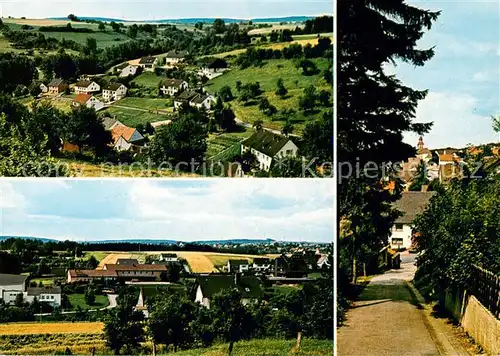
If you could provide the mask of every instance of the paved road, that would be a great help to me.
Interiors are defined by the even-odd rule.
[[[339,356],[390,356],[415,355],[424,356],[439,355],[437,347],[431,336],[431,332],[423,312],[409,290],[405,282],[412,280],[416,269],[413,255],[403,255],[401,269],[389,271],[385,274],[374,277],[362,293],[359,299],[348,312],[346,325],[340,328],[337,335]]]

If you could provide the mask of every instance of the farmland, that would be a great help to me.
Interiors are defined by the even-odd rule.
[[[302,75],[300,69],[296,68],[293,61],[282,59],[277,60],[269,60],[261,67],[251,67],[243,69],[232,69],[225,74],[212,80],[207,83],[207,91],[213,94],[217,93],[220,88],[224,86],[230,86],[234,96],[237,95],[236,86],[236,82],[240,81],[244,84],[251,82],[259,82],[261,89],[264,91],[263,96],[267,98],[271,104],[275,106],[278,110],[285,109],[293,109],[297,113],[289,120],[295,127],[295,133],[301,133],[307,121],[314,119],[318,114],[305,115],[298,111],[299,98],[307,86],[313,85],[317,91],[330,89],[330,85],[326,83],[320,74],[308,76]],[[237,100],[232,100],[231,105],[237,118],[248,123],[252,123],[257,119],[263,120],[265,126],[272,129],[280,130],[285,122],[281,121],[274,121],[259,110],[258,105],[244,105]],[[283,99],[276,96],[275,92],[278,78],[282,78],[285,86],[288,91],[288,95]],[[328,67],[328,61],[325,59],[314,59],[313,61],[321,72]]]
[[[153,122],[163,121],[168,118],[164,115],[155,113],[154,111],[149,111],[144,109],[140,109],[132,107],[121,107],[121,101],[120,103],[120,107],[116,106],[110,106],[100,112],[107,113],[112,117],[114,117],[124,124],[131,127],[136,127],[140,124],[152,123]]]
[[[68,334],[74,333],[78,334],[89,333],[101,333],[103,328],[103,323],[99,322],[77,322],[71,323],[61,322],[39,323],[33,323],[8,323],[0,324],[0,335],[18,335],[41,334]]]
[[[106,263],[111,264],[116,263],[117,259],[122,258],[135,258],[139,260],[139,262],[144,262],[146,255],[155,255],[163,253],[174,253],[178,256],[186,260],[192,272],[197,273],[208,273],[216,271],[223,265],[227,264],[227,261],[233,259],[246,259],[250,261],[257,257],[262,257],[262,256],[239,254],[232,254],[209,252],[187,251],[163,251],[141,252],[134,252],[130,253],[126,252],[100,252],[87,252],[85,256],[87,258],[94,254],[100,262],[98,268],[102,268]],[[264,256],[267,257],[277,257],[273,255]],[[100,261],[97,257],[101,257]]]
[[[235,132],[219,134],[210,134],[207,143],[207,148],[206,157],[213,159],[223,159],[218,155],[226,153],[222,151],[224,151],[230,148],[234,148],[234,151],[240,151],[240,147],[239,143],[244,139],[250,136],[253,132],[250,128],[246,128],[240,132]]]

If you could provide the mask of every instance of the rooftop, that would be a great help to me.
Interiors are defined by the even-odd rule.
[[[11,285],[23,284],[26,280],[29,277],[24,275],[8,274],[0,274],[0,285],[4,286]]]
[[[242,142],[242,145],[252,148],[270,157],[274,157],[290,140],[290,139],[284,136],[278,135],[270,132],[266,130],[262,130],[255,133],[251,136]]]
[[[238,284],[235,284],[235,275],[213,275],[203,276],[197,278],[197,282],[202,290],[204,297],[212,298],[212,296],[225,290],[236,288],[241,292],[243,298],[261,298],[263,295],[263,291],[257,277],[253,276],[239,276]]]
[[[410,224],[415,220],[416,216],[424,212],[428,205],[431,199],[437,192],[431,191],[424,192],[416,191],[409,191],[407,192],[403,192],[401,198],[393,204],[393,207],[403,213],[403,215],[397,218],[395,222],[402,224]]]

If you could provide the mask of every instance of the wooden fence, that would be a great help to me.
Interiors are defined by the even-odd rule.
[[[474,265],[472,276],[472,294],[498,319],[500,319],[500,277],[489,271],[476,265]]]

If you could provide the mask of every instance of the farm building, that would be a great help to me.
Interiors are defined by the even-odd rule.
[[[254,258],[252,266],[252,269],[256,271],[267,271],[271,268],[272,264],[271,260],[268,258]]]
[[[39,302],[42,302],[59,306],[61,305],[61,287],[41,288],[32,288],[30,287],[26,288],[26,283],[28,276],[9,274],[0,274],[0,299],[7,303],[14,303],[18,295],[22,295],[24,302],[32,303],[36,297]]]
[[[225,60],[218,58],[212,59],[206,59],[201,61],[200,70],[199,74],[208,77],[210,80],[220,75],[228,69],[228,64]]]
[[[159,261],[164,262],[177,262],[178,260],[177,254],[173,253],[163,253],[159,255]]]
[[[62,93],[68,88],[68,84],[62,79],[60,78],[56,78],[58,79],[54,79],[47,85],[49,94],[58,94]]]
[[[294,144],[292,140],[287,137],[272,133],[266,130],[262,130],[253,134],[253,135],[242,142],[241,151],[242,154],[249,151],[256,157],[259,164],[259,168],[265,171],[269,171],[272,163],[274,160],[287,157],[297,157],[298,147]]]
[[[84,94],[95,93],[100,91],[100,85],[93,81],[87,80],[80,80],[75,84],[74,88],[74,92],[77,94]]]
[[[111,271],[115,272],[119,279],[131,279],[154,280],[159,278],[161,273],[167,271],[167,267],[162,264],[134,264],[128,265],[108,264],[104,264],[103,271]]]
[[[225,290],[238,289],[242,296],[242,303],[245,305],[260,300],[263,296],[263,290],[257,277],[253,276],[242,276],[237,273],[234,275],[220,275],[212,274],[205,276],[201,276],[197,278],[196,296],[195,301],[203,305],[208,308],[210,308],[210,303],[214,295],[219,293]]]
[[[115,101],[119,100],[125,97],[127,92],[127,87],[124,85],[120,83],[112,83],[105,86],[102,93],[103,98],[106,102]]]
[[[180,79],[167,79],[162,82],[160,89],[164,95],[168,95],[173,96],[177,94],[177,93],[187,89],[189,84],[185,81]]]
[[[153,71],[158,61],[158,58],[154,57],[144,57],[140,59],[139,64],[139,65],[143,70],[148,71]]]
[[[166,64],[171,65],[173,65],[184,61],[189,52],[185,51],[180,51],[172,50],[168,52],[167,53],[165,59],[166,60]]]
[[[67,275],[67,283],[89,282],[93,280],[100,280],[104,281],[109,280],[117,280],[118,278],[116,271],[106,270],[68,270]]]
[[[24,298],[26,302],[32,303],[35,298],[40,302],[44,302],[56,306],[61,306],[61,287],[49,287],[31,288],[30,286],[24,294]]]
[[[78,94],[72,102],[72,106],[76,108],[82,106],[82,105],[91,108],[95,109],[97,111],[103,108],[104,107],[104,103],[99,100],[94,96],[90,94]]]

